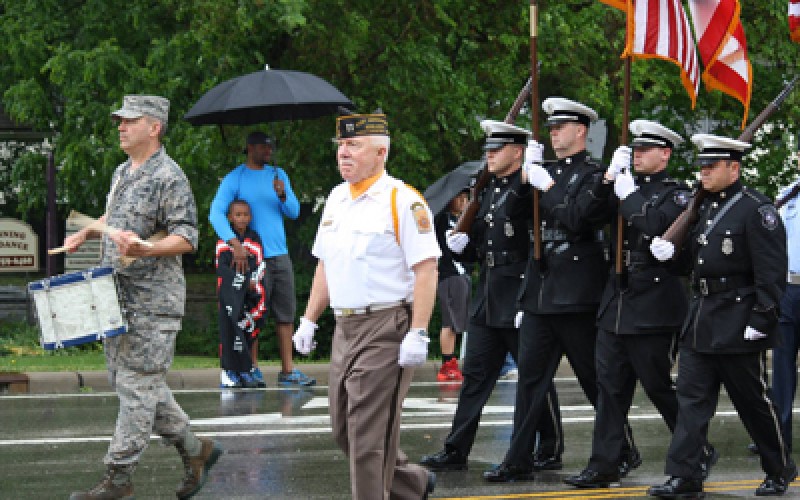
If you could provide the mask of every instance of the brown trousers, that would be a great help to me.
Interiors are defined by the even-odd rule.
[[[349,458],[352,497],[356,500],[418,500],[422,498],[427,484],[427,471],[418,465],[409,463],[408,458],[398,448],[402,404],[410,386],[414,370],[401,368],[397,362],[400,343],[409,329],[410,313],[406,305],[364,315],[356,315],[338,318],[334,334],[329,380],[329,404],[333,436],[337,443]]]

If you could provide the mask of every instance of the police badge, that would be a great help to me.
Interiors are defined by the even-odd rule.
[[[509,238],[513,237],[514,233],[514,229],[512,223],[507,221],[504,225],[504,230],[505,236]]]
[[[733,241],[730,237],[726,237],[722,239],[721,249],[722,253],[727,256],[732,254],[734,249],[733,246]]]
[[[682,190],[676,190],[673,197],[673,201],[677,206],[682,207],[687,207],[689,200],[689,196],[687,192]]]

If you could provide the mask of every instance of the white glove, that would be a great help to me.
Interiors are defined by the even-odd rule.
[[[672,258],[675,252],[674,244],[657,236],[653,238],[653,239],[650,245],[650,250],[653,256],[659,261],[664,262]]]
[[[465,233],[458,232],[454,232],[451,230],[446,233],[446,243],[449,249],[455,253],[459,254],[463,252],[469,241],[469,236]]]
[[[528,145],[525,152],[524,161],[525,165],[539,164],[543,164],[543,154],[544,146],[535,140],[532,139],[528,141]]]
[[[767,335],[755,329],[748,325],[745,330],[744,335],[745,340],[759,340],[767,337]]]
[[[529,183],[541,191],[547,191],[553,182],[552,178],[545,168],[540,164],[533,163],[524,165],[526,175]]]
[[[619,146],[615,151],[612,157],[611,163],[606,172],[606,177],[611,180],[615,180],[617,175],[621,172],[630,168],[632,151],[630,147],[626,146]]]
[[[298,327],[292,338],[294,346],[298,353],[305,355],[307,355],[317,346],[313,339],[315,330],[318,329],[318,325],[302,316]]]
[[[424,330],[417,328],[411,328],[404,338],[400,346],[398,358],[398,364],[403,367],[412,367],[420,365],[426,361],[427,357],[429,338],[425,335],[420,334],[420,331],[424,332]]]
[[[637,189],[632,175],[629,170],[626,169],[619,173],[616,177],[614,185],[614,191],[616,195],[620,200],[624,200],[626,198]]]
[[[518,329],[520,328],[522,320],[524,315],[524,311],[518,311],[514,319],[514,327]]]

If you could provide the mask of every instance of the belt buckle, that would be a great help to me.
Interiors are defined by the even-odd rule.
[[[622,252],[622,256],[624,263],[625,267],[631,267],[631,251],[629,250],[623,250]]]
[[[701,278],[699,279],[698,280],[698,287],[702,296],[707,296],[709,292],[708,283],[706,279],[705,278]]]
[[[357,311],[353,308],[341,308],[340,311],[340,315],[343,316],[347,316],[354,315]]]
[[[494,257],[494,253],[492,252],[487,252],[486,257],[486,261],[488,266],[490,267],[494,267],[495,262]]]

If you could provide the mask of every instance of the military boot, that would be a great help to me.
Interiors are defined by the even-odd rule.
[[[134,492],[131,480],[132,470],[132,466],[109,465],[103,479],[95,486],[89,490],[84,492],[73,492],[70,497],[70,500],[134,500]]]
[[[177,497],[182,500],[189,499],[201,490],[208,477],[208,472],[218,459],[222,451],[221,445],[209,439],[203,438],[198,438],[202,444],[201,452],[198,456],[191,457],[181,442],[175,444],[177,450],[181,456],[183,462],[185,474],[183,479],[176,492]]]

